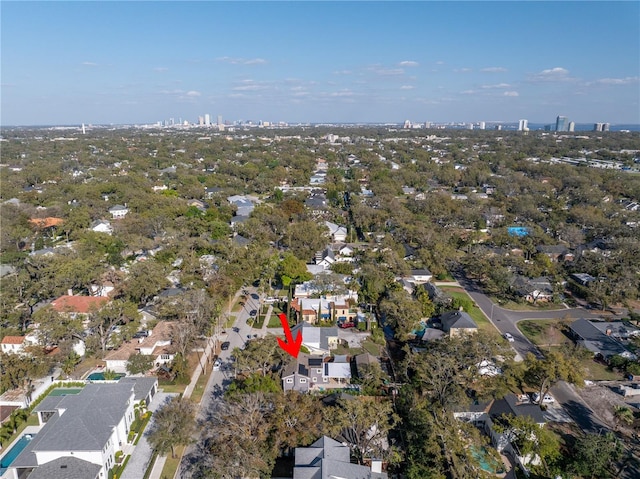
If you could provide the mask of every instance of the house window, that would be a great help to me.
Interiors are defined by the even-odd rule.
[[[307,383],[307,379],[305,378],[300,378],[299,382],[302,384]]]
[[[286,382],[287,384],[291,384],[293,383],[293,379],[291,378],[286,378]]]
[[[328,382],[328,378],[324,377],[323,378],[323,382],[326,382],[324,383]]]
[[[312,382],[317,382],[317,377],[313,377],[312,380]]]
[[[322,369],[318,369],[316,370],[317,374],[322,374]]]

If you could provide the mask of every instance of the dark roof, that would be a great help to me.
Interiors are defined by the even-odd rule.
[[[66,456],[54,460],[39,466],[29,475],[29,479],[96,479],[102,466],[74,457]]]
[[[156,377],[124,377],[120,379],[119,383],[126,383],[128,382],[133,383],[134,389],[134,399],[136,402],[147,398],[153,387],[157,385],[157,381],[158,381]]]
[[[539,245],[535,248],[539,253],[548,254],[555,254],[560,255],[565,254],[568,250],[566,246],[562,245]]]
[[[420,268],[422,269],[415,269],[411,270],[411,274],[415,276],[418,275],[432,275],[432,274],[429,270],[425,268]]]
[[[446,332],[448,332],[452,329],[477,329],[477,326],[473,319],[464,311],[452,311],[444,314],[440,316],[440,320],[442,325],[442,329]]]
[[[543,413],[539,405],[530,403],[519,404],[515,395],[511,393],[505,396],[504,398],[496,400],[489,409],[489,413],[490,417],[494,418],[504,414],[511,414],[515,416],[527,416],[533,419],[534,423],[541,424],[546,423]]]
[[[606,358],[616,355],[630,354],[626,348],[611,337],[608,336],[586,319],[579,319],[570,324],[570,328],[574,335],[583,346],[593,352],[601,355]]]

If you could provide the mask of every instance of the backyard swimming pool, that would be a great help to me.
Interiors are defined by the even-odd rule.
[[[104,381],[105,377],[103,372],[94,372],[87,377],[87,380],[94,381]],[[114,380],[119,380],[120,378],[125,376],[125,374],[121,373],[117,373]]]
[[[0,476],[2,476],[6,471],[19,454],[20,454],[33,438],[34,434],[25,434],[16,442],[0,460]]]
[[[502,464],[495,460],[490,454],[488,450],[484,447],[472,447],[471,452],[472,456],[479,462],[480,466],[483,470],[492,474],[499,474],[504,472],[504,468]]]

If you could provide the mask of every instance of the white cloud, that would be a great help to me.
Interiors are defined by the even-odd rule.
[[[460,93],[466,95],[476,94],[478,92],[474,90],[465,90],[460,92]]]
[[[353,71],[349,70],[341,70],[337,71],[332,72],[336,75],[349,75],[353,74]]]
[[[401,61],[399,64],[399,66],[404,67],[414,67],[419,66],[419,63],[415,61]]]
[[[215,60],[220,62],[227,63],[235,65],[254,65],[265,64],[268,62],[264,59],[260,58],[247,59],[243,58],[225,57],[220,57]]]
[[[94,62],[84,61],[86,62],[82,62],[83,67],[84,66],[93,67],[97,67],[98,65],[98,64]]]
[[[569,70],[561,67],[554,67],[554,68],[542,70],[542,71],[531,76],[530,80],[536,82],[554,82],[575,81],[575,78],[569,77]]]
[[[399,88],[402,90],[411,90],[415,88],[414,86],[410,85],[403,85]]]
[[[486,85],[482,85],[481,88],[484,89],[495,89],[510,88],[511,86],[510,84],[504,83],[500,83],[498,84]]]
[[[516,91],[505,91],[503,94],[503,96],[512,97],[518,97],[519,95],[520,94]]]
[[[189,97],[199,97],[201,96],[201,92],[193,90],[186,92],[186,96]]]
[[[154,71],[159,72],[165,72],[169,70],[168,68],[164,67],[158,67],[154,68]]]
[[[467,73],[473,71],[471,70],[473,69],[464,67],[465,68],[455,69],[454,68],[454,72],[459,73]]]
[[[400,68],[385,68],[377,66],[376,67],[372,67],[371,70],[377,74],[383,76],[395,76],[404,74],[404,70]]]
[[[626,85],[640,82],[640,77],[636,76],[635,77],[615,78],[604,78],[600,79],[588,84],[594,84],[615,85]]]
[[[507,69],[503,67],[485,67],[487,68],[482,68],[480,71],[482,72],[495,73],[507,72]]]

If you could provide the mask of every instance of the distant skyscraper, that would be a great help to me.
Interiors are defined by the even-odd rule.
[[[206,126],[210,126],[211,125],[211,121],[210,114],[205,114],[205,124]]]
[[[518,129],[518,131],[528,131],[528,120],[524,119],[520,119],[522,120],[519,120]]]
[[[594,126],[593,131],[601,131],[599,132],[605,131],[609,131],[610,124],[608,123],[595,123]]]
[[[567,131],[569,126],[568,123],[568,118],[564,116],[558,116],[556,120],[556,131],[562,132]]]
[[[610,124],[608,123],[604,123],[602,131],[608,132],[610,129]]]
[[[482,122],[479,122],[479,128],[480,130],[484,130],[486,125],[484,121],[480,121]]]
[[[220,126],[223,124],[222,117],[222,115],[218,115],[217,118],[217,125]]]
[[[412,126],[411,122],[408,120],[407,119],[404,123],[403,128],[408,129],[410,129]]]
[[[200,126],[204,126],[204,118],[203,116],[199,116],[198,119],[198,123]]]
[[[569,121],[568,130],[570,132],[574,132],[575,130],[575,122],[571,121],[570,123]]]
[[[428,121],[426,122],[425,123],[425,129],[427,129],[431,128],[432,124],[432,123]]]

